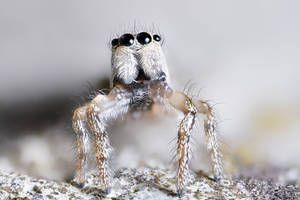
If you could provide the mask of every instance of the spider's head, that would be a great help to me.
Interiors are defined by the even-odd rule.
[[[144,81],[159,80],[168,80],[168,70],[164,54],[163,53],[161,45],[161,38],[159,35],[146,32],[142,32],[135,34],[127,33],[118,38],[116,38],[111,41],[112,49],[112,56],[111,60],[112,64],[112,83],[115,84],[117,83],[128,84],[135,82],[143,83]]]

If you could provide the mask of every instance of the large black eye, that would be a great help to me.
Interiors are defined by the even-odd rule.
[[[153,35],[153,39],[158,42],[161,41],[161,37],[158,35]]]
[[[111,44],[113,47],[118,45],[118,39],[113,39],[111,42]]]
[[[120,45],[123,46],[129,46],[133,45],[134,41],[134,36],[131,34],[127,33],[127,34],[122,35],[119,40]]]
[[[137,37],[138,42],[143,45],[150,43],[152,39],[150,34],[146,32],[142,32],[138,34]]]

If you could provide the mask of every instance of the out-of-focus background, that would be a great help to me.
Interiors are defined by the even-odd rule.
[[[88,82],[95,86],[105,86],[110,74],[110,41],[115,35],[132,31],[135,24],[139,29],[152,30],[160,33],[165,41],[164,48],[175,88],[182,90],[188,81],[191,80],[190,89],[196,93],[200,90],[200,98],[210,100],[217,111],[219,123],[218,129],[225,158],[226,171],[231,175],[237,167],[254,165],[288,167],[300,167],[300,141],[300,95],[299,91],[300,39],[299,1],[254,0],[248,1],[160,1],[156,0],[148,1],[64,1],[59,0],[45,1],[34,0],[22,1],[0,1],[0,169],[21,172],[40,177],[62,180],[74,177],[76,162],[76,139],[71,127],[72,112],[81,101],[79,96],[84,96],[88,90],[86,86]],[[113,163],[114,168],[147,165],[153,167],[171,167],[172,149],[176,144],[176,129],[179,119],[163,117],[156,119],[137,120],[129,118],[110,129],[112,144],[115,148]],[[203,144],[203,132],[200,125],[194,132],[194,159],[192,163],[193,169],[210,170],[209,160]]]

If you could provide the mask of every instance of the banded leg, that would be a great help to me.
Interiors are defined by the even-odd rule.
[[[222,179],[223,173],[222,155],[219,149],[217,135],[215,130],[216,128],[216,122],[214,113],[212,108],[208,103],[204,101],[199,100],[195,102],[194,102],[197,108],[198,112],[203,114],[205,115],[204,124],[204,128],[206,139],[206,145],[211,157],[213,168],[213,172],[215,180],[218,182]]]
[[[92,101],[87,110],[87,115],[89,128],[95,135],[95,153],[98,165],[98,170],[100,181],[100,186],[104,189],[105,193],[109,193],[111,185],[111,171],[108,164],[109,159],[112,149],[110,145],[108,135],[106,129],[107,122],[109,122],[113,119],[115,119],[120,115],[122,115],[128,112],[129,105],[130,101],[130,94],[125,90],[121,88],[114,88],[107,96],[103,95],[99,95],[94,99]]]
[[[185,115],[179,126],[178,132],[178,136],[177,157],[178,161],[177,182],[177,188],[178,196],[180,197],[182,196],[184,187],[188,178],[189,168],[189,163],[191,156],[190,133],[194,125],[196,117],[197,111],[190,98],[189,98],[183,93],[179,92],[175,92],[170,95],[169,100],[170,104],[174,106],[177,109],[182,111]]]
[[[78,182],[80,187],[83,187],[84,184],[86,171],[88,163],[88,158],[87,160],[89,149],[89,133],[86,124],[86,107],[84,106],[75,110],[75,111],[72,118],[73,128],[77,136],[78,157],[77,164],[77,176]]]

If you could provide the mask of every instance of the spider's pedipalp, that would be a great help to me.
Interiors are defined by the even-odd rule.
[[[155,42],[151,42],[150,44],[145,45],[140,49],[138,51],[139,60],[141,67],[147,76],[151,77],[151,79],[159,79],[159,77],[163,72],[165,75],[165,77],[167,81],[167,83],[170,83],[170,79],[166,59],[164,54],[160,43]]]
[[[112,55],[111,59],[112,67],[111,88],[112,87],[120,81],[121,83],[125,84],[129,84],[133,82],[136,78],[138,75],[139,71],[137,65],[138,67],[138,62],[134,54],[134,50],[130,47],[124,46],[120,46],[122,47],[117,47],[116,49],[112,49]]]

